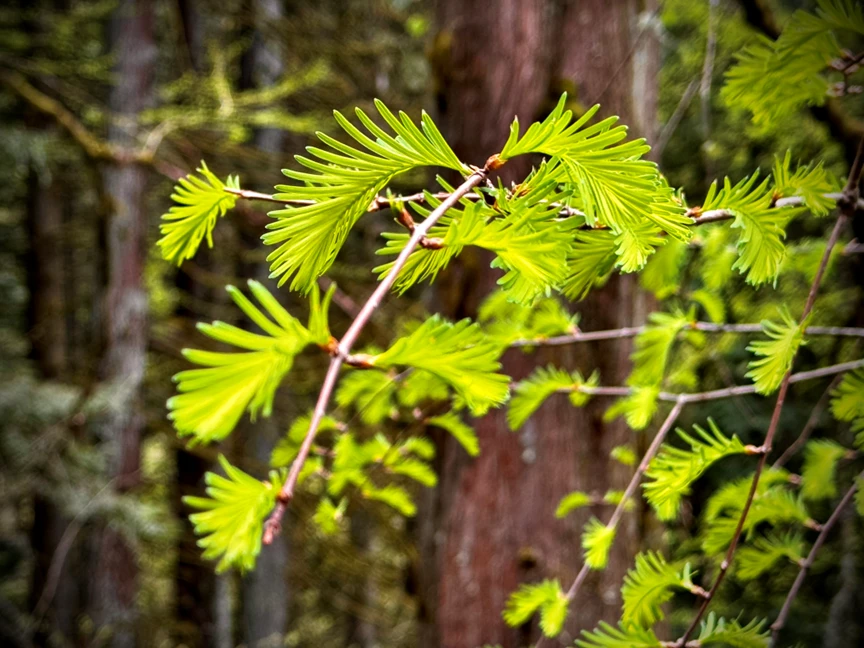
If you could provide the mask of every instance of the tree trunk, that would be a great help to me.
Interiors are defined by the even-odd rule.
[[[659,43],[656,33],[656,3],[629,0],[611,3],[600,0],[581,0],[564,3],[558,24],[561,30],[554,39],[558,46],[558,77],[565,87],[572,87],[580,104],[586,108],[600,102],[602,116],[618,115],[634,137],[646,137],[650,142],[656,133],[657,79],[659,63]],[[609,423],[602,420],[609,401],[595,400],[578,412],[572,426],[577,430],[580,448],[588,448],[588,457],[582,449],[580,458],[587,469],[577,474],[577,489],[602,493],[609,489],[624,489],[633,470],[609,459],[611,448],[633,442],[633,434],[622,420]],[[575,612],[573,629],[593,628],[599,620],[613,621],[618,618],[620,602],[619,591],[625,572],[631,565],[640,543],[640,517],[628,514],[620,524],[607,570],[593,574],[572,607]],[[653,300],[639,289],[637,275],[613,275],[603,288],[595,290],[577,307],[582,316],[581,325],[585,330],[604,330],[643,324]],[[579,350],[578,365],[585,371],[598,369],[605,385],[621,385],[631,369],[632,340],[624,339],[583,346]],[[596,511],[576,511],[572,516],[581,527]],[[536,423],[543,430],[542,421]]]
[[[112,392],[111,405],[101,422],[100,429],[115,492],[122,493],[131,490],[139,483],[140,442],[143,425],[140,394],[145,368],[147,333],[147,300],[143,284],[147,215],[145,202],[147,172],[139,164],[118,162],[107,164],[103,174],[104,189],[110,203],[104,238],[107,255],[107,283],[104,304],[106,334],[101,376]],[[112,20],[110,38],[116,57],[116,81],[111,93],[110,108],[129,122],[109,127],[109,141],[122,146],[135,146],[135,118],[151,99],[155,57],[152,4],[143,0],[123,0],[119,5]],[[98,541],[92,598],[94,625],[110,633],[110,645],[118,648],[135,646],[135,605],[138,572],[135,555],[121,533],[111,528],[104,528]]]
[[[28,261],[28,277],[30,298],[28,319],[32,358],[41,378],[50,381],[65,379],[69,370],[66,330],[65,257],[63,185],[55,168],[44,181],[34,169],[31,173],[29,194],[28,221],[30,228],[30,251]],[[78,557],[77,545],[60,556],[57,552],[70,521],[49,498],[36,494],[33,506],[33,522],[30,533],[34,564],[30,587],[30,611],[37,614],[34,642],[43,645],[54,632],[70,642],[76,633],[76,618],[80,611],[79,594],[74,575]],[[51,576],[52,563],[61,559],[59,572]]]
[[[600,508],[559,521],[553,515],[560,498],[572,490],[603,491],[623,487],[631,471],[609,461],[610,448],[632,439],[624,425],[603,423],[601,408],[574,409],[564,397],[551,399],[517,435],[508,431],[503,411],[494,412],[476,423],[482,454],[471,461],[453,440],[443,439],[439,450],[440,485],[425,500],[420,523],[421,565],[419,576],[424,645],[473,646],[489,643],[506,647],[526,644],[539,636],[536,621],[524,628],[508,629],[500,616],[508,596],[520,583],[558,577],[566,590],[581,565],[580,530],[590,514],[606,517],[610,511]],[[573,2],[557,9],[547,2],[500,2],[493,5],[463,0],[443,0],[438,7],[439,32],[433,54],[444,134],[464,161],[478,165],[503,145],[512,116],[518,115],[524,128],[555,100],[560,87],[578,83],[578,102],[587,106],[599,97],[647,132],[653,120],[654,98],[645,96],[637,103],[636,94],[647,95],[657,48],[645,47],[643,38],[633,47],[637,3]],[[638,522],[628,517],[621,526],[608,571],[591,577],[575,602],[561,641],[570,643],[578,630],[618,616],[620,579],[632,559],[638,532]],[[629,345],[624,343],[600,347],[547,350],[528,356],[516,351],[505,355],[505,370],[519,380],[537,366],[551,362],[562,367],[601,368],[605,381],[613,385],[627,373]],[[479,301],[494,288],[498,275],[489,268],[487,255],[464,256],[461,263],[440,283],[437,295],[443,311],[454,318],[474,314]],[[613,278],[606,289],[580,306],[586,330],[629,325],[641,317],[641,306],[633,280]],[[524,177],[532,160],[510,161],[503,169],[506,181]],[[553,71],[545,43],[558,43],[561,66]],[[637,64],[643,68],[638,79],[630,69]]]

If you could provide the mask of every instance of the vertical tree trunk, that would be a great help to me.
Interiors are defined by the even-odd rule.
[[[41,379],[60,380],[68,376],[68,347],[66,334],[65,263],[63,230],[65,218],[64,188],[58,176],[58,170],[54,169],[50,178],[43,181],[35,170],[31,172],[28,213],[30,229],[30,252],[28,260],[28,278],[30,297],[28,322],[32,356]],[[34,500],[33,523],[31,529],[31,545],[34,555],[34,567],[30,585],[30,612],[40,612],[33,641],[43,645],[54,632],[71,642],[75,634],[76,618],[81,609],[73,568],[77,563],[77,547],[73,547],[62,556],[57,556],[57,549],[70,522],[49,499],[37,494]],[[49,576],[54,560],[62,560],[62,567],[55,577]],[[41,618],[43,608],[48,613]]]
[[[117,162],[106,165],[103,175],[104,190],[111,204],[104,237],[107,255],[107,282],[104,303],[106,333],[102,377],[112,391],[111,406],[101,422],[100,431],[108,458],[114,489],[122,494],[139,483],[140,442],[143,424],[140,396],[145,367],[147,302],[143,282],[147,215],[145,205],[147,171],[137,164]],[[110,126],[109,138],[114,144],[135,146],[135,117],[151,100],[155,57],[152,4],[143,0],[122,0],[112,20],[110,38],[116,57],[116,78],[110,99],[111,110],[129,122]],[[136,645],[135,620],[135,601],[137,590],[137,559],[118,530],[104,528],[98,541],[92,598],[93,615],[96,626],[110,631],[110,646],[126,648]]]
[[[659,63],[659,43],[656,32],[656,1],[624,0],[612,3],[601,0],[565,1],[558,23],[560,30],[554,39],[558,46],[558,77],[565,87],[572,87],[580,104],[586,108],[600,102],[602,116],[618,115],[629,128],[631,137],[646,137],[650,143],[656,131],[657,79]],[[610,450],[619,444],[634,443],[633,434],[622,420],[603,422],[603,413],[610,403],[596,400],[579,412],[576,424],[580,446],[589,448],[585,466],[594,466],[577,475],[577,489],[585,490],[623,489],[633,469],[609,460]],[[573,608],[576,614],[574,629],[592,627],[601,619],[610,621],[617,618],[620,604],[619,588],[640,544],[640,517],[628,514],[620,524],[607,570],[593,574]],[[604,287],[593,291],[577,308],[582,315],[581,326],[586,330],[612,329],[643,324],[652,300],[639,289],[637,275],[613,275]],[[604,384],[622,385],[631,367],[632,340],[625,339],[588,345],[580,349],[579,365],[585,370],[599,369]],[[582,526],[595,511],[580,511],[571,516]]]
[[[527,644],[538,636],[537,626],[509,630],[500,617],[508,595],[522,582],[558,577],[566,589],[582,562],[579,538],[588,514],[557,521],[553,514],[560,498],[574,489],[604,492],[608,488],[622,488],[630,472],[609,462],[609,449],[632,438],[623,425],[603,423],[600,409],[576,410],[563,398],[552,398],[518,434],[509,432],[501,410],[476,422],[482,455],[472,461],[451,440],[441,439],[439,487],[424,502],[420,531],[422,565],[419,576],[424,645],[473,646],[489,643],[507,647]],[[653,120],[654,100],[644,95],[637,110],[632,96],[646,93],[656,51],[632,44],[636,2],[573,2],[557,9],[549,2],[500,2],[492,5],[464,0],[442,0],[438,6],[439,33],[433,53],[443,131],[462,159],[477,165],[501,148],[514,114],[524,125],[541,116],[541,110],[551,103],[549,89],[578,82],[578,101],[584,105],[608,93],[604,101],[638,123],[646,134]],[[578,629],[594,626],[599,619],[617,619],[619,581],[631,559],[639,527],[631,518],[622,525],[608,573],[594,575],[575,602],[562,641],[569,643]],[[505,356],[505,370],[518,379],[539,364],[551,363],[568,368],[600,366],[610,384],[623,377],[630,347],[621,343],[591,350],[584,348],[539,352],[530,357],[514,351]],[[497,275],[488,269],[488,257],[478,255],[467,258],[439,284],[438,296],[448,316],[473,315],[480,297],[493,289]],[[608,289],[579,307],[586,329],[627,325],[642,316],[633,281],[613,279]],[[531,160],[513,161],[503,168],[507,180],[524,177]],[[544,45],[555,42],[561,49],[553,56],[563,64],[555,70]],[[638,77],[631,72],[633,64],[643,67]],[[590,514],[609,515],[599,508]]]
[[[526,643],[526,632],[507,628],[500,617],[507,597],[531,572],[558,573],[576,560],[575,537],[553,525],[554,495],[564,492],[573,464],[555,459],[576,454],[563,430],[547,429],[541,437],[521,438],[508,431],[502,413],[494,413],[476,422],[482,455],[471,461],[458,444],[442,436],[439,446],[439,487],[423,498],[419,525],[421,557],[418,581],[423,645],[457,647],[496,644],[508,647]],[[515,114],[524,123],[531,123],[540,113],[547,96],[549,73],[547,56],[549,5],[543,0],[508,0],[491,4],[473,0],[442,0],[437,6],[438,30],[432,55],[438,89],[439,119],[446,137],[460,157],[468,163],[480,164],[502,147]],[[488,268],[489,256],[469,251],[440,282],[436,295],[441,310],[453,318],[474,314],[481,298],[494,288],[496,277]],[[528,171],[532,160],[514,160],[502,169],[507,180],[514,180]],[[507,369],[512,371],[521,358],[508,358]]]

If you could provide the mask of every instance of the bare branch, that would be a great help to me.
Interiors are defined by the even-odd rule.
[[[819,534],[808,555],[801,564],[799,572],[786,598],[775,623],[771,625],[772,633],[770,647],[776,645],[780,632],[784,626],[794,601],[815,559],[816,555],[827,539],[830,532],[836,524],[844,510],[852,499],[858,487],[858,479],[864,479],[864,472],[862,472],[855,481],[840,501],[829,518],[822,526]]]
[[[680,400],[686,404],[704,402],[757,393],[754,385],[742,385],[702,392],[684,393],[659,392],[657,399],[661,401],[675,403]],[[864,367],[864,359],[860,359],[807,371],[792,374],[789,378],[790,384],[837,375]],[[576,391],[594,396],[625,397],[633,393],[633,388],[620,386],[601,386],[597,387],[579,386]],[[573,389],[563,388],[559,393],[571,393]]]
[[[105,159],[121,163],[134,163],[153,164],[153,146],[146,147],[139,151],[118,146],[101,139],[87,128],[77,117],[59,102],[30,84],[24,76],[14,71],[5,71],[0,74],[0,81],[38,110],[54,118],[81,147],[88,156],[95,159]]]
[[[618,339],[637,336],[644,331],[647,327],[641,326],[590,332],[576,331],[570,334],[545,338],[521,339],[510,343],[510,347],[558,346],[583,342]],[[709,322],[692,322],[685,329],[714,333],[760,333],[762,329],[761,324],[717,324]],[[864,328],[814,326],[805,328],[805,334],[812,336],[835,336],[864,337]]]

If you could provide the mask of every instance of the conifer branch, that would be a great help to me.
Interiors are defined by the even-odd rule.
[[[264,524],[263,543],[270,544],[279,532],[282,520],[293,495],[303,465],[310,452],[319,426],[324,417],[338,379],[340,368],[350,355],[350,351],[363,329],[392,287],[411,254],[436,222],[474,188],[486,179],[490,171],[498,168],[502,162],[493,155],[482,169],[476,168],[455,191],[449,194],[444,200],[423,222],[416,226],[410,238],[394,263],[392,268],[366,302],[336,347],[318,397],[308,431],[277,498],[272,512]]]
[[[678,646],[686,646],[691,635],[695,632],[730,568],[748,515],[753,503],[762,473],[771,450],[774,437],[779,426],[780,417],[791,380],[792,372],[791,365],[781,383],[775,405],[759,458],[748,495],[743,507],[734,533],[713,585],[690,625],[678,642]],[[825,274],[831,254],[847,221],[853,217],[859,201],[859,186],[864,165],[864,139],[861,139],[842,196],[837,202],[840,212],[828,241],[818,269],[810,288],[800,321],[805,322],[812,312],[821,282]]]
[[[829,518],[821,527],[819,534],[806,558],[801,563],[799,572],[791,588],[788,593],[777,619],[771,627],[772,633],[769,648],[773,648],[776,644],[780,633],[785,624],[791,609],[791,606],[800,590],[809,570],[814,563],[816,555],[827,539],[828,535],[836,524],[842,513],[854,496],[858,487],[859,480],[864,478],[864,471],[854,480],[852,485],[840,501]]]
[[[679,398],[667,416],[648,448],[606,525],[607,529],[616,529],[624,513],[627,504],[634,496],[641,480],[681,412],[685,403]],[[586,560],[565,595],[568,604],[572,603],[591,570]],[[535,648],[539,648],[543,643],[545,637],[541,636],[537,643]]]

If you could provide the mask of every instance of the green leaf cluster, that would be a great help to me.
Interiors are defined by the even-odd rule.
[[[197,545],[204,549],[203,558],[208,559],[218,558],[217,571],[222,572],[232,567],[245,571],[252,569],[261,548],[263,523],[273,507],[284,478],[272,471],[268,481],[259,481],[230,464],[221,454],[218,460],[226,477],[208,471],[205,476],[207,498],[184,496],[183,503],[200,511],[189,516],[196,534],[202,536]]]
[[[804,324],[800,325],[792,319],[788,312],[781,312],[782,322],[778,324],[769,320],[762,321],[762,327],[769,340],[754,341],[746,348],[759,358],[751,361],[748,366],[750,371],[745,375],[754,380],[756,392],[765,395],[772,393],[779,387],[785,375],[790,371],[799,347],[804,343]]]
[[[518,430],[551,395],[558,392],[568,392],[571,403],[575,406],[580,407],[585,405],[590,396],[580,389],[598,386],[599,376],[596,372],[587,379],[583,378],[578,371],[568,372],[551,365],[537,370],[530,376],[516,385],[512,396],[507,414],[507,420],[511,430]]]
[[[661,520],[671,520],[677,518],[680,502],[683,497],[690,494],[690,487],[710,466],[726,456],[745,453],[747,449],[736,436],[726,437],[709,418],[709,431],[695,425],[696,436],[691,436],[679,429],[678,434],[690,449],[678,448],[665,443],[650,464],[646,473],[646,482],[643,486],[646,498]]]
[[[773,529],[788,525],[799,526],[812,523],[803,499],[788,489],[785,476],[781,479],[779,472],[758,485],[751,508],[742,528],[745,538],[749,539],[757,529],[765,525]],[[709,502],[704,519],[704,530],[702,536],[702,546],[707,555],[714,555],[723,551],[730,543],[738,524],[744,503],[749,492],[752,478],[744,478],[724,486]]]
[[[305,327],[284,309],[263,284],[249,280],[249,289],[259,303],[260,309],[232,285],[227,288],[234,302],[265,334],[255,334],[220,321],[198,325],[198,329],[211,339],[244,350],[238,353],[185,349],[182,354],[190,361],[202,367],[181,372],[174,376],[179,394],[168,400],[169,416],[180,436],[191,436],[194,442],[209,442],[224,439],[233,430],[244,411],[248,410],[253,421],[260,412],[264,417],[270,415],[276,390],[293,365],[295,356],[310,344],[326,345],[330,338],[326,315],[335,285],[330,289],[322,300],[316,286],[311,295],[309,326]]]
[[[518,340],[543,340],[555,336],[571,334],[578,329],[579,315],[571,315],[563,304],[557,298],[545,298],[538,301],[530,307],[511,301],[505,291],[496,290],[485,299],[478,309],[478,320],[488,337],[503,348]],[[523,347],[530,351],[532,347]]]
[[[699,646],[719,645],[740,648],[765,648],[769,645],[770,633],[764,629],[764,621],[755,620],[743,626],[737,619],[729,621],[718,617],[712,612],[701,622],[699,635],[695,639]],[[658,639],[652,630],[628,625],[622,623],[616,628],[602,621],[595,631],[583,631],[582,638],[575,642],[581,648],[663,648],[665,644]]]
[[[749,545],[741,547],[737,554],[735,576],[742,581],[747,581],[759,578],[768,571],[773,569],[780,560],[785,559],[797,564],[803,559],[804,545],[801,535],[796,532],[789,532],[782,534],[775,532],[770,532],[764,536],[759,537]]]
[[[801,494],[804,499],[811,500],[829,499],[837,496],[837,488],[835,479],[838,463],[850,453],[845,447],[830,439],[815,439],[808,442],[804,450],[804,461],[801,474]]]
[[[505,271],[498,283],[509,300],[529,305],[561,286],[568,272],[568,254],[576,220],[559,218],[560,206],[568,198],[569,192],[560,190],[554,177],[546,179],[526,193],[511,195],[502,187],[496,193],[499,197],[493,206],[482,200],[462,201],[461,208],[450,209],[429,231],[428,238],[441,242],[435,247],[420,247],[412,252],[395,285],[401,292],[426,279],[432,280],[468,245],[491,251],[496,255],[490,266]],[[378,254],[395,255],[400,253],[409,240],[409,233],[384,233],[387,244]],[[432,210],[440,205],[441,200],[427,193],[426,200],[428,207],[412,204],[414,211],[425,218]],[[394,267],[392,262],[378,267],[374,270],[384,277]]]
[[[341,497],[349,485],[356,486],[363,498],[382,502],[404,515],[410,517],[416,514],[416,506],[408,491],[397,483],[378,485],[373,477],[374,469],[391,476],[402,476],[428,487],[437,485],[437,476],[429,464],[435,453],[434,445],[426,439],[414,436],[398,442],[391,442],[381,433],[366,441],[359,441],[350,431],[339,435],[332,449],[332,461],[326,487],[327,493],[333,497]]]
[[[586,525],[582,537],[582,544],[585,554],[585,562],[591,569],[598,570],[605,569],[608,563],[609,554],[616,534],[616,528],[602,523],[596,518],[592,518]]]
[[[841,46],[834,32],[839,29],[851,29],[860,33],[860,9],[850,0],[821,0],[816,15],[800,10],[795,12],[775,41],[763,36],[755,43],[738,54],[736,63],[728,72],[722,95],[728,106],[745,108],[752,112],[755,124],[765,126],[787,117],[804,106],[821,105],[827,100],[830,83],[827,74],[831,61],[841,55]]]
[[[508,626],[515,627],[523,625],[539,610],[540,614],[540,627],[545,636],[554,637],[560,634],[567,615],[569,602],[561,588],[558,580],[545,580],[536,584],[523,584],[514,592],[509,597],[503,612],[503,617]]]
[[[691,590],[693,586],[691,573],[688,564],[680,573],[675,566],[669,564],[660,553],[648,551],[636,555],[635,566],[625,575],[622,591],[623,605],[622,622],[626,625],[633,625],[645,628],[649,628],[664,618],[662,605],[671,599],[675,589]]]
[[[424,111],[419,129],[403,111],[397,117],[381,102],[376,99],[375,106],[380,116],[395,134],[388,133],[359,108],[355,112],[366,133],[352,123],[338,111],[334,112],[335,120],[357,146],[351,146],[323,133],[317,136],[327,148],[307,147],[309,156],[295,156],[306,171],[286,169],[282,172],[297,184],[276,186],[276,199],[296,204],[270,213],[276,220],[268,225],[269,232],[262,237],[265,244],[278,246],[268,257],[272,277],[279,277],[280,286],[291,278],[290,288],[306,292],[311,290],[316,279],[331,266],[352,228],[382,190],[398,175],[415,168],[426,166],[449,168],[466,174],[471,171],[456,156],[428,115]]]
[[[713,210],[724,210],[733,216],[732,228],[741,230],[738,240],[738,257],[731,269],[746,273],[746,281],[754,286],[775,281],[785,254],[785,225],[787,217],[783,210],[774,207],[770,179],[766,177],[761,183],[756,184],[759,176],[758,172],[734,185],[726,177],[721,188],[715,180],[710,187],[702,206],[702,212]]]
[[[500,349],[486,338],[479,326],[467,319],[453,324],[434,314],[407,336],[397,339],[389,349],[371,359],[371,363],[377,367],[387,368],[399,366],[420,369],[437,377],[446,383],[455,391],[457,405],[464,405],[476,416],[482,415],[491,407],[499,406],[507,400],[509,393],[509,380],[506,376],[497,372],[501,365],[498,359]]]
[[[229,176],[224,184],[203,162],[197,170],[201,177],[191,174],[179,180],[170,198],[176,203],[162,218],[160,229],[162,236],[158,243],[163,258],[178,265],[185,260],[193,257],[205,236],[209,247],[213,246],[212,233],[217,220],[235,205],[237,196],[225,191],[226,188],[240,189],[238,176]]]
[[[852,429],[856,434],[855,446],[860,450],[864,450],[864,369],[860,369],[846,374],[832,393],[831,406],[832,413],[837,420],[852,422]]]

